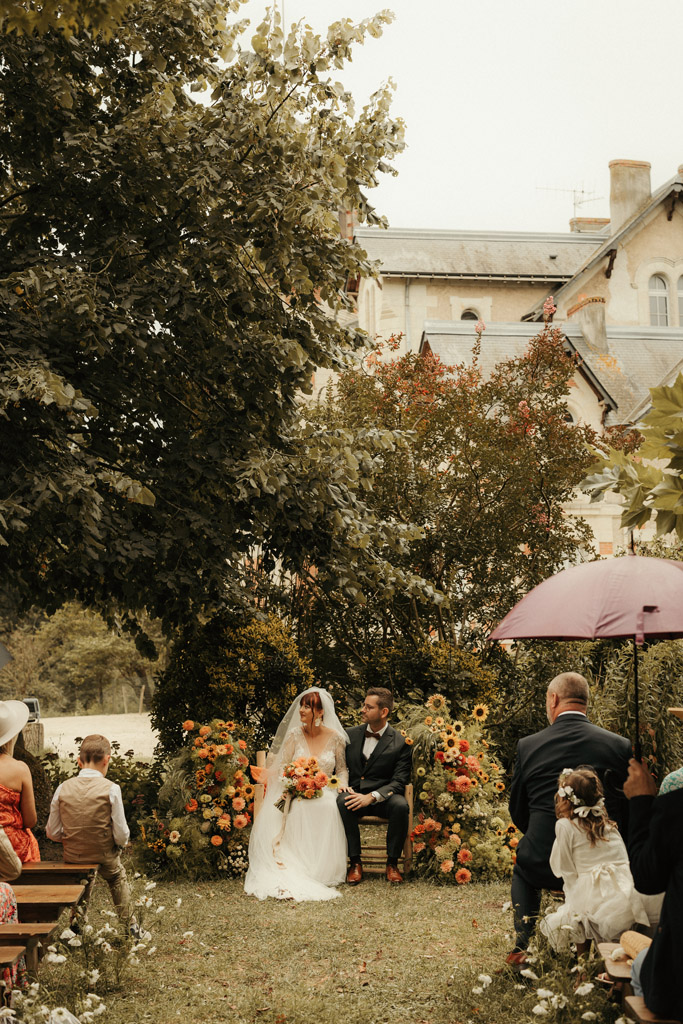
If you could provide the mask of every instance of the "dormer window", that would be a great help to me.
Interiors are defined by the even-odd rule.
[[[478,312],[472,309],[467,309],[462,312],[460,319],[463,321],[477,321],[481,318]]]
[[[650,278],[649,285],[649,294],[650,324],[654,326],[668,326],[669,322],[668,301],[668,285],[666,279],[660,275],[654,275]],[[679,296],[680,294],[680,284],[679,282]]]

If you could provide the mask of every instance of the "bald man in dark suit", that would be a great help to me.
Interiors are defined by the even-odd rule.
[[[515,921],[516,945],[506,960],[513,965],[524,964],[526,950],[538,917],[543,889],[560,890],[563,882],[550,871],[549,860],[555,836],[556,819],[554,801],[559,775],[563,769],[590,765],[603,783],[608,814],[617,822],[622,836],[627,836],[628,805],[621,789],[627,776],[631,747],[629,740],[594,725],[587,718],[589,690],[586,679],[577,673],[567,672],[556,676],[549,685],[546,697],[546,711],[550,727],[519,741],[509,800],[510,813],[514,823],[524,835],[518,846],[512,881],[512,899]]]

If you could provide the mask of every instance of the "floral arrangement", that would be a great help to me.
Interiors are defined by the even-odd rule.
[[[401,731],[414,746],[413,775],[417,821],[411,834],[415,872],[451,883],[466,884],[474,879],[489,880],[507,877],[511,872],[519,837],[516,828],[510,821],[503,795],[506,788],[492,743],[484,727],[489,711],[485,704],[477,704],[468,715],[455,718],[451,715],[447,699],[441,695],[432,695],[424,706],[411,708],[402,716]]]
[[[287,799],[312,799],[322,796],[322,791],[328,784],[329,780],[327,775],[321,771],[316,758],[301,757],[286,765],[283,771],[283,779],[284,787],[282,796],[276,805],[280,810],[284,810]]]
[[[218,719],[204,725],[190,720],[183,722],[186,746],[171,764],[159,794],[159,807],[140,823],[139,859],[147,871],[169,876],[183,875],[188,877],[241,876],[247,871],[248,829],[252,822],[255,788],[250,779],[246,741],[238,736],[242,730],[235,722]]]

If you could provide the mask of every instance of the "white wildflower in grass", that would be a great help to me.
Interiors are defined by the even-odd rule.
[[[539,980],[538,975],[534,971],[529,968],[526,968],[520,971],[520,975],[535,981]]]
[[[151,891],[157,887],[157,883],[153,881],[151,881],[146,883],[144,887],[145,891]]]
[[[147,956],[153,955],[156,951],[157,947],[156,946],[152,946],[147,952]]]
[[[568,1001],[568,997],[564,995],[560,994],[554,994],[550,997],[549,1001],[551,1005],[554,1009],[562,1009],[567,1005]]]
[[[581,1016],[581,1020],[592,1021],[597,1019],[597,1014],[592,1011],[585,1011]]]
[[[543,1016],[548,1015],[548,1011],[547,1007],[542,1004],[538,1004],[532,1008],[532,1013],[537,1016]]]
[[[62,931],[60,935],[60,939],[67,940],[73,938],[76,934],[71,928],[67,927]]]
[[[140,931],[140,939],[146,943],[152,939],[151,931]]]
[[[151,907],[153,902],[151,897],[142,895],[138,898],[136,902],[137,906],[147,907]]]
[[[133,876],[134,879],[138,879],[142,877],[141,873],[137,871],[136,871]]]
[[[82,940],[76,935],[68,940],[68,945],[75,948],[83,946]]]
[[[0,1007],[0,1021],[10,1021],[15,1019],[16,1015],[16,1011],[8,1007]]]
[[[590,982],[584,982],[577,987],[575,991],[575,996],[585,996],[589,994],[594,988],[594,984]]]
[[[183,939],[187,939],[193,937],[194,933],[193,931],[185,931],[182,936]]]
[[[116,915],[114,911],[108,910],[102,910],[99,912],[103,915],[101,916],[111,917],[115,917]]]
[[[91,987],[95,987],[101,975],[99,969],[92,969],[88,974],[88,985]]]
[[[166,909],[164,905],[161,905],[156,908],[156,913],[157,915],[163,913],[165,909]]]
[[[511,901],[508,901],[503,904],[502,908],[502,912],[505,913],[509,911],[511,909],[512,905]]]
[[[541,988],[539,988],[536,993],[536,994],[539,999],[550,999],[554,994],[552,990]]]
[[[492,977],[488,975],[484,974],[480,974],[477,979],[485,988],[492,984]]]
[[[48,952],[44,958],[47,963],[60,964],[66,962],[66,956],[55,952]]]
[[[176,901],[176,907],[180,907],[182,904],[182,898],[180,897],[178,897]]]
[[[483,993],[484,991],[485,990],[481,987],[473,987],[471,990],[472,994],[479,995]]]

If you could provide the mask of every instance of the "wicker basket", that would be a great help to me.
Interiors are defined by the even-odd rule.
[[[651,945],[652,939],[638,932],[630,930],[622,933],[619,942],[629,958],[633,959],[644,949]]]

